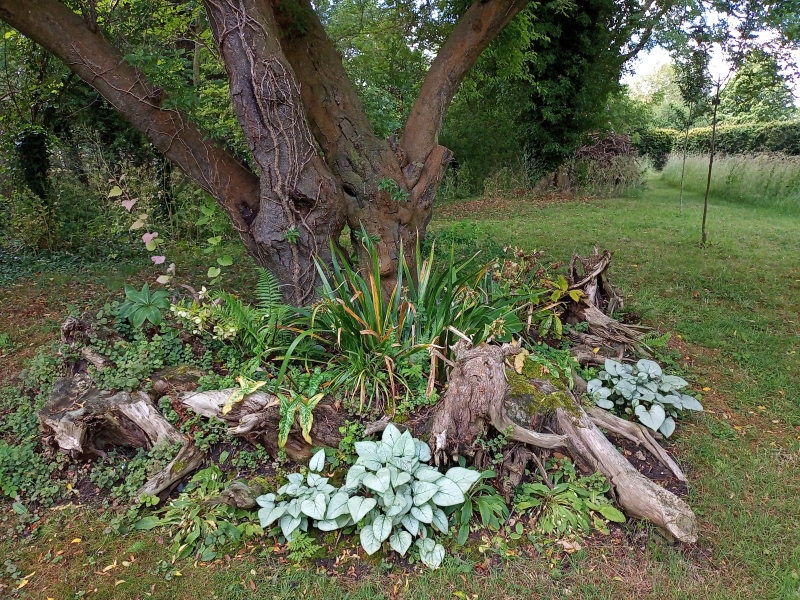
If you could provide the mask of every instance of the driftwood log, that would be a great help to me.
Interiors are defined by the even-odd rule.
[[[159,443],[180,443],[181,447],[176,457],[160,472],[146,482],[137,495],[157,495],[169,489],[187,475],[198,468],[204,459],[204,454],[189,440],[180,434],[161,414],[145,393],[111,392],[98,390],[86,374],[58,380],[38,418],[44,441],[75,458],[103,457],[110,448],[121,446],[150,449]]]
[[[436,406],[431,423],[429,443],[438,463],[446,461],[453,455],[470,455],[474,450],[477,437],[488,432],[490,426],[512,440],[537,448],[558,448],[569,454],[582,469],[588,472],[600,471],[608,478],[621,508],[630,516],[649,520],[672,538],[685,542],[696,542],[696,516],[684,501],[644,476],[624,458],[606,438],[570,391],[545,377],[521,375],[508,366],[507,359],[518,354],[521,350],[514,345],[469,347],[459,343],[456,348],[457,362],[450,375],[448,387],[441,401]],[[548,429],[547,433],[535,430],[535,426]]]

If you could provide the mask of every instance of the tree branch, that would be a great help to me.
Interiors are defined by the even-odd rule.
[[[438,144],[438,137],[448,108],[461,82],[481,54],[504,27],[528,4],[529,0],[479,0],[473,4],[459,21],[434,60],[425,78],[406,125],[400,146],[405,153],[405,164],[424,164],[429,154]]]
[[[151,142],[159,150],[220,203],[229,215],[248,248],[252,250],[254,246],[248,225],[259,208],[259,182],[257,177],[221,148],[209,140],[181,111],[161,108],[166,96],[161,89],[153,85],[110,44],[100,32],[92,33],[81,17],[57,0],[0,0],[0,18],[59,58],[76,74],[93,87]]]

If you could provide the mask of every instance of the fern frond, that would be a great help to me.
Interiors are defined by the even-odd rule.
[[[258,281],[255,289],[257,305],[260,310],[268,314],[272,313],[275,308],[283,304],[283,298],[280,288],[280,284],[276,276],[270,271],[260,268]]]

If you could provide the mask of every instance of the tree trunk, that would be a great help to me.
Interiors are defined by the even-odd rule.
[[[273,271],[282,283],[287,301],[302,305],[313,297],[317,276],[313,257],[329,262],[331,243],[336,244],[345,224],[355,233],[362,227],[377,241],[384,290],[395,287],[401,248],[412,248],[418,236],[424,236],[432,215],[433,200],[452,153],[437,142],[446,111],[460,83],[483,50],[524,7],[529,0],[490,0],[473,3],[454,27],[427,74],[400,141],[377,139],[333,44],[327,36],[309,1],[292,2],[291,10],[282,9],[282,0],[203,0],[215,40],[227,68],[234,108],[260,173],[260,180],[202,134],[180,111],[162,108],[166,95],[139,72],[103,36],[92,14],[83,19],[57,0],[0,0],[0,18],[52,52],[124,114],[154,145],[224,206],[251,255],[259,264]]]

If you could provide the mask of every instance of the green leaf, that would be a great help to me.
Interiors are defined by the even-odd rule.
[[[221,272],[221,270],[217,267],[210,267],[208,270],[207,275],[209,279],[213,279],[219,276]]]
[[[382,433],[382,441],[388,445],[393,448],[395,444],[400,438],[402,434],[400,432],[394,424],[389,423]]]
[[[412,489],[414,496],[414,506],[420,506],[426,503],[440,491],[440,486],[434,483],[423,481],[415,481],[412,485]],[[439,479],[443,479],[440,475]]]
[[[420,558],[425,565],[434,570],[438,568],[443,560],[445,555],[445,548],[440,544],[436,544],[431,551],[420,549]],[[423,540],[426,541],[433,541],[431,540]]]
[[[19,515],[23,515],[28,514],[28,509],[22,504],[18,502],[14,502],[12,505],[12,508],[15,513]]]
[[[292,516],[291,513],[280,518],[279,524],[282,532],[285,538],[289,539],[294,531],[300,526],[301,520],[300,516]]]
[[[230,266],[233,264],[233,258],[229,255],[224,255],[224,256],[217,258],[217,263],[221,266],[225,267]]]
[[[326,506],[325,495],[320,492],[315,495],[312,499],[306,500],[301,503],[301,509],[304,514],[315,520],[323,520],[325,517]]]
[[[456,483],[445,477],[437,481],[437,485],[439,486],[439,491],[433,496],[432,501],[439,506],[450,506],[459,504],[464,502],[465,498],[463,493]]]
[[[624,514],[616,508],[610,505],[600,505],[598,511],[605,518],[610,521],[619,523],[623,523],[627,520]]]
[[[325,517],[327,520],[335,519],[340,516],[345,514],[349,514],[350,511],[348,505],[349,497],[347,493],[339,491],[330,500]]]
[[[433,518],[431,523],[435,527],[442,533],[447,533],[449,529],[448,519],[446,515],[443,510],[439,508],[435,508],[433,511]]]
[[[641,423],[653,430],[658,430],[666,418],[666,414],[663,407],[658,404],[652,404],[649,410],[642,404],[636,406],[634,411]]]
[[[133,524],[133,529],[140,530],[150,530],[162,524],[159,518],[152,516],[148,516],[143,518]]]
[[[324,449],[321,449],[312,457],[309,463],[309,470],[316,472],[320,472],[324,469],[325,463],[325,453]]]
[[[666,417],[664,421],[659,428],[658,431],[662,433],[667,439],[674,433],[676,426],[674,419],[671,417]]]
[[[391,533],[392,529],[392,518],[384,515],[378,515],[372,523],[374,537],[380,542],[385,541]]]
[[[392,549],[402,556],[404,556],[412,542],[412,537],[409,532],[400,530],[389,538],[389,542]]]
[[[467,493],[474,483],[478,481],[481,477],[481,473],[477,470],[458,467],[454,467],[445,472],[445,477],[454,482],[463,493]]]
[[[357,464],[348,470],[345,482],[345,486],[350,489],[356,489],[360,484],[367,472],[365,466]]]
[[[381,546],[381,542],[375,537],[372,525],[367,525],[360,531],[360,539],[362,546],[367,554],[371,555],[378,551]]]
[[[258,515],[261,527],[265,529],[277,520],[285,515],[287,507],[286,508],[286,503],[282,503],[282,504],[269,509],[263,508],[258,511]]]
[[[430,447],[422,441],[415,438],[414,441],[417,452],[417,456],[420,462],[428,462],[431,458],[431,454]]]
[[[142,308],[138,308],[132,312],[129,317],[132,326],[136,329],[140,329],[143,325],[146,319],[146,313]]]
[[[369,473],[363,478],[362,483],[364,486],[380,494],[382,494],[388,490],[391,484],[390,480],[391,478],[389,468],[383,467],[376,472],[375,474]]]
[[[111,188],[108,195],[108,198],[115,198],[121,196],[123,192],[120,186],[116,185]]]
[[[354,496],[349,499],[347,503],[352,518],[355,523],[359,522],[377,505],[377,501],[373,498],[367,498],[359,496]]]
[[[419,531],[419,525],[420,521],[412,515],[408,514],[402,517],[401,522],[403,526],[412,536],[416,536]]]
[[[411,508],[411,516],[423,523],[431,523],[433,519],[433,509],[430,504],[424,504],[420,506],[415,506]]]

